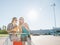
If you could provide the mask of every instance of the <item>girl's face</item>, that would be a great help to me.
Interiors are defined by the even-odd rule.
[[[15,25],[17,23],[17,19],[15,19],[14,21]]]
[[[19,20],[19,23],[22,24],[24,23],[24,18],[21,17]]]

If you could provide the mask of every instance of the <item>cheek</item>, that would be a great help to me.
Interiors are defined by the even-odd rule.
[[[25,21],[21,20],[22,23]]]
[[[21,20],[18,22],[23,23],[25,22]]]
[[[24,21],[21,22],[24,23]]]
[[[22,21],[18,21],[21,23],[22,23]]]

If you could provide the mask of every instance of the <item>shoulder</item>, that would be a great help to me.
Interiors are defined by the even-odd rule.
[[[13,24],[11,23],[9,23],[8,26]]]
[[[7,30],[13,29],[12,28],[12,23],[9,23],[7,26]]]
[[[13,27],[12,23],[9,23],[7,26],[8,29]]]

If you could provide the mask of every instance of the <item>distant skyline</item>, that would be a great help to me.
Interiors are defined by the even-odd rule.
[[[0,0],[0,27],[3,27],[1,26],[6,25],[6,27],[8,23],[10,23],[13,17],[17,17],[19,20],[19,17],[24,17],[26,23],[27,22],[28,23],[31,30],[44,29],[50,29],[54,27],[54,18],[53,7],[51,6],[54,2],[56,4],[55,9],[56,19],[56,23],[57,27],[60,27],[60,0]]]

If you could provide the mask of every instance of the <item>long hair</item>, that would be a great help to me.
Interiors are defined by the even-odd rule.
[[[19,29],[22,33],[22,25],[19,21]],[[23,19],[24,21],[24,18],[22,17],[20,17],[19,20]]]
[[[12,18],[12,23],[16,20],[14,19],[18,19],[15,17]]]
[[[20,17],[19,20],[21,19],[24,20],[24,18],[22,17]],[[23,25],[20,23],[19,21],[19,25]]]

